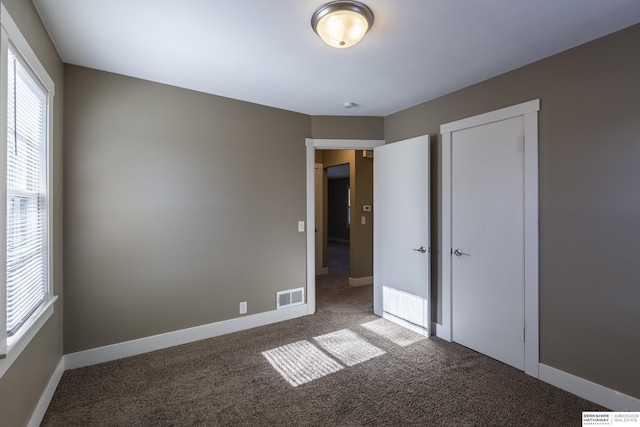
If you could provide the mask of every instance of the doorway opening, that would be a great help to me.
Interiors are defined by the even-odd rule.
[[[354,163],[365,160],[371,172],[371,177],[369,201],[363,201],[362,183],[351,175],[350,279],[346,289],[353,290],[359,285],[373,285],[373,313],[424,335],[429,335],[429,311],[430,295],[428,251],[429,241],[429,139],[428,134],[387,145],[383,141],[341,140],[319,140],[307,139],[307,223],[315,223],[315,187],[314,176],[318,170],[313,164],[324,160],[325,155],[319,156],[318,150],[355,150],[361,154],[354,157]],[[315,256],[316,234],[312,227],[307,227],[307,313],[312,314],[316,311]],[[366,225],[371,226],[368,245],[370,256],[358,267],[370,269],[356,272],[353,254],[358,253],[354,248],[357,232],[366,229]],[[375,190],[373,183],[374,161],[375,165]],[[377,208],[373,207],[374,191]],[[372,252],[375,234],[375,252]],[[373,210],[377,218],[373,222]]]
[[[316,265],[316,290],[318,309],[322,306],[320,299],[333,301],[355,297],[349,288],[364,287],[370,301],[373,299],[373,221],[371,209],[373,201],[373,157],[369,154],[364,158],[362,150],[319,150],[315,152],[316,205],[315,209]],[[366,213],[361,207],[367,206]],[[359,299],[366,298],[360,294]]]
[[[346,161],[328,160],[324,162],[325,152],[329,159],[339,151],[343,152],[350,151],[354,157],[358,153],[361,157],[364,150],[370,150],[378,146],[385,145],[383,140],[326,140],[306,139],[307,151],[307,223],[311,226],[307,227],[307,304],[308,314],[313,314],[316,310],[316,273],[323,273],[323,266],[318,265],[320,259],[324,258],[326,254],[317,257],[318,241],[327,242],[317,230],[321,228],[328,231],[324,223],[316,223],[316,213],[318,190],[324,187],[318,185],[316,178],[319,174],[318,165],[323,163],[322,172],[327,182],[324,166],[338,166],[346,163],[355,166],[356,161],[360,164],[366,159],[370,164],[372,182],[373,163],[371,158],[363,158]],[[356,203],[358,199],[358,184],[356,180],[357,172],[350,168],[349,181],[350,204],[348,208],[349,234],[349,263],[348,284],[352,286],[373,284],[373,259],[368,260],[370,272],[366,275],[366,264],[363,271],[361,263],[355,262],[353,255],[359,250],[355,246],[359,231],[366,228],[371,227],[370,238],[368,245],[370,253],[373,247],[373,226],[371,206],[373,201],[373,191],[371,187],[370,201]],[[355,219],[358,225],[358,232],[353,229]],[[310,225],[316,224],[315,228]]]

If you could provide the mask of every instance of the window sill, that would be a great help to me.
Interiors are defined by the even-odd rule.
[[[5,374],[13,363],[36,335],[44,325],[54,312],[54,304],[58,297],[52,296],[33,314],[28,322],[24,324],[19,333],[11,337],[7,338],[7,344],[5,350],[0,355],[0,379]]]

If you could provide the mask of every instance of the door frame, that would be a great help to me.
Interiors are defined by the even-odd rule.
[[[540,108],[540,98],[531,101],[441,125],[440,131],[442,139],[441,160],[441,229],[438,254],[440,269],[439,274],[441,283],[442,323],[435,325],[436,336],[452,342],[452,319],[453,303],[452,298],[451,211],[452,191],[451,182],[452,160],[452,132],[493,123],[515,117],[523,116],[524,121],[524,226],[525,248],[524,263],[525,275],[524,279],[525,347],[525,373],[538,378],[539,374],[539,212],[538,201],[539,197],[538,182],[539,167],[538,160],[538,112]]]
[[[374,148],[385,144],[384,140],[329,139],[323,139],[305,138],[306,152],[306,252],[307,256],[306,260],[307,272],[306,282],[307,294],[307,315],[314,314],[316,309],[315,274],[315,166],[315,153],[316,149],[325,150],[371,150]]]

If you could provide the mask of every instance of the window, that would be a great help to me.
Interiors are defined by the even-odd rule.
[[[0,217],[4,221],[0,226],[0,236],[4,237],[5,244],[0,245],[2,257],[0,293],[2,300],[0,306],[0,356],[7,360],[0,360],[0,377],[8,367],[53,312],[52,284],[50,278],[50,195],[49,191],[50,163],[49,159],[51,132],[50,126],[53,95],[53,82],[30,48],[3,6],[0,15],[2,23],[0,97],[1,142],[0,170],[4,185],[0,200]]]
[[[11,46],[8,50],[7,85],[7,166],[6,179],[7,201],[6,228],[6,291],[7,295],[6,310],[7,334],[12,337],[48,296],[47,241],[47,181],[46,177],[47,163],[47,94],[27,70]]]

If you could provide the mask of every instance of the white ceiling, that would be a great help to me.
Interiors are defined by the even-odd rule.
[[[640,0],[363,0],[375,13],[375,24],[360,44],[348,49],[333,49],[324,44],[310,27],[310,17],[325,0],[33,0],[64,62],[312,115],[385,116],[516,68],[640,22]],[[343,108],[344,102],[355,102],[358,106],[351,109]]]

